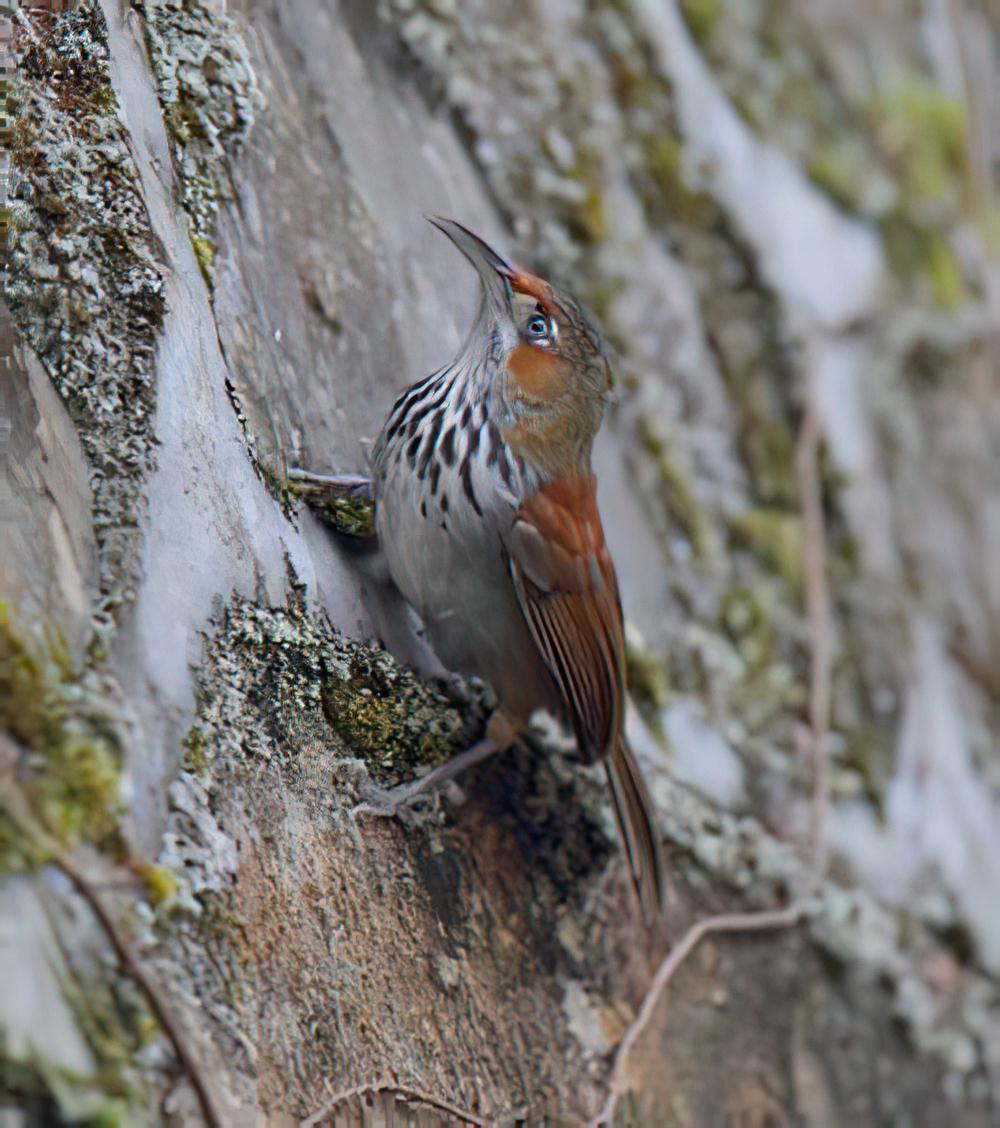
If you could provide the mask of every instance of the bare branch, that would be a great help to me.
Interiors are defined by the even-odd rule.
[[[388,1081],[383,1081],[342,1090],[334,1094],[322,1107],[301,1122],[300,1128],[314,1128],[325,1121],[350,1101],[374,1095],[405,1101],[409,1105],[423,1106],[457,1119],[459,1123],[477,1128],[487,1128],[489,1121],[463,1110],[457,1106],[426,1094]]]
[[[796,470],[803,515],[803,557],[805,581],[804,588],[810,640],[810,669],[809,710],[813,787],[812,884],[817,881],[826,868],[829,779],[829,763],[827,741],[830,720],[834,647],[833,642],[832,612],[826,577],[826,538],[819,467],[820,419],[811,396],[802,423],[795,456]]]
[[[776,930],[792,926],[799,921],[805,910],[804,902],[799,900],[785,908],[758,912],[719,914],[706,918],[692,925],[659,966],[636,1017],[629,1027],[617,1050],[609,1084],[609,1092],[604,1105],[596,1118],[590,1122],[590,1128],[613,1125],[614,1112],[619,1098],[625,1087],[627,1062],[635,1045],[651,1021],[662,994],[682,964],[702,939],[709,934]]]

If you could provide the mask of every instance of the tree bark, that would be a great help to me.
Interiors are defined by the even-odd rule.
[[[997,25],[988,8],[926,0],[919,20],[902,4],[642,0],[257,2],[83,0],[11,15],[11,127],[0,135],[10,170],[0,360],[0,1109],[15,1122],[238,1123],[988,1125],[1000,1116],[1000,830],[997,390],[1000,275],[992,248]],[[481,698],[410,669],[428,656],[376,567],[309,507],[289,468],[358,473],[395,393],[454,354],[472,314],[476,283],[423,215],[451,215],[581,296],[605,327],[620,391],[596,450],[602,508],[628,619],[632,739],[657,804],[671,873],[665,933],[644,930],[634,911],[602,779],[564,750],[516,750],[485,764],[408,821],[354,817],[371,784],[397,782],[464,749],[483,725]]]

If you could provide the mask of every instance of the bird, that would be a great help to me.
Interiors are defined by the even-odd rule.
[[[475,268],[482,286],[478,313],[460,351],[450,364],[411,385],[395,400],[372,451],[373,478],[343,477],[344,490],[356,496],[367,489],[375,502],[375,533],[393,583],[421,620],[434,653],[449,671],[478,677],[490,686],[498,702],[480,742],[418,780],[383,793],[389,800],[359,808],[383,815],[517,741],[539,709],[557,717],[573,731],[583,761],[604,763],[616,821],[643,916],[650,922],[662,913],[664,882],[662,847],[649,794],[625,735],[626,663],[622,611],[616,574],[598,510],[591,450],[613,389],[611,371],[598,327],[572,295],[506,259],[473,232],[453,220],[429,217]]]

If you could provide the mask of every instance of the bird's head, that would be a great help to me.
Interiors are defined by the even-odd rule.
[[[590,445],[602,419],[611,386],[610,370],[597,326],[572,295],[507,260],[469,230],[454,221],[436,218],[430,221],[446,234],[477,270],[483,286],[483,303],[467,349],[486,350],[494,362],[491,377],[503,385],[498,389],[511,412],[509,441],[568,445],[574,454],[589,457]]]

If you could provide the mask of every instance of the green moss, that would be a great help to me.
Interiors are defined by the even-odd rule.
[[[183,755],[182,760],[184,768],[196,776],[202,775],[207,768],[207,742],[206,737],[200,726],[194,724],[189,731],[183,742]]]
[[[884,802],[885,792],[891,776],[895,752],[892,732],[886,728],[869,725],[852,726],[844,731],[845,743],[842,760],[844,766],[855,771],[863,780],[866,796],[877,810],[881,810]]]
[[[660,497],[669,516],[675,521],[689,541],[696,555],[703,556],[707,552],[708,538],[707,527],[699,506],[686,476],[673,458],[666,441],[651,418],[643,416],[639,425],[640,438],[644,449],[654,462],[659,475]]]
[[[667,84],[652,63],[648,45],[616,0],[612,2],[616,10],[613,25],[616,33],[610,38],[601,25],[595,32],[600,36],[601,48],[605,55],[611,81],[612,94],[623,109],[651,109]]]
[[[602,165],[599,154],[585,147],[579,154],[576,166],[567,174],[568,178],[580,183],[586,188],[586,195],[578,204],[568,204],[567,224],[573,237],[584,245],[595,245],[605,240],[607,229],[603,199]]]
[[[719,22],[723,8],[722,0],[682,0],[681,9],[692,36],[703,46],[712,36]]]
[[[145,995],[130,978],[107,978],[96,975],[74,976],[62,984],[62,990],[72,1009],[80,1030],[97,1059],[98,1069],[87,1084],[93,1093],[100,1094],[99,1104],[86,1120],[87,1124],[134,1125],[139,1109],[133,1105],[139,1095],[136,1061],[138,1053],[162,1036],[162,1030],[150,1009]]]
[[[118,108],[118,99],[112,87],[109,83],[101,86],[90,95],[89,104],[92,111],[98,114],[106,115],[115,113]]]
[[[751,675],[763,668],[775,656],[776,640],[773,624],[756,592],[746,587],[738,586],[725,591],[720,604],[720,625],[737,647]]]
[[[910,222],[904,215],[899,212],[887,221],[883,228],[890,267],[898,279],[910,284],[922,282],[929,290],[929,296],[943,309],[952,311],[969,298],[969,290],[959,262],[945,233],[940,230],[924,230]]]
[[[418,766],[441,763],[461,751],[477,735],[479,720],[475,710],[462,711],[439,690],[421,681],[387,653],[348,639],[331,629],[325,619],[307,610],[297,592],[285,608],[261,608],[245,600],[233,600],[222,617],[202,677],[198,726],[187,736],[188,759],[200,767],[199,778],[210,780],[215,763],[232,760],[235,734],[241,759],[266,743],[274,750],[267,754],[293,758],[301,749],[322,750],[325,755],[363,758],[375,776],[385,779],[411,776]],[[233,731],[229,714],[219,715],[229,698],[218,671],[239,669],[241,703],[233,715],[248,730],[243,738]]]
[[[571,212],[570,232],[582,243],[593,245],[603,241],[607,233],[603,196],[599,187],[590,185],[586,198]]]
[[[801,585],[803,572],[802,553],[802,525],[799,515],[781,509],[757,508],[729,518],[730,529],[737,542],[750,549],[783,579],[796,589]]]
[[[797,501],[793,472],[795,439],[791,421],[796,409],[790,398],[793,379],[780,324],[780,309],[774,297],[752,273],[747,281],[733,289],[731,284],[708,291],[702,298],[703,317],[729,394],[738,409],[740,454],[749,472],[757,500],[767,507],[791,508]],[[737,246],[727,265],[742,265],[747,261]]]
[[[101,1109],[90,1117],[88,1121],[89,1128],[124,1128],[129,1123],[127,1106],[121,1102],[108,1100]]]
[[[267,462],[254,458],[253,463],[268,492],[278,504],[286,518],[294,520],[297,508],[297,504],[302,492],[298,484],[287,479],[282,471],[280,472]]]
[[[683,141],[675,113],[672,87],[649,54],[648,42],[626,21],[616,22],[616,34],[610,41],[601,41],[601,50],[605,54],[617,103],[624,117],[630,143],[641,153],[642,160],[628,160],[629,175],[634,189],[654,225],[664,224],[673,235],[686,226],[697,228],[712,227],[720,219],[718,207],[708,194],[691,187],[685,175]]]
[[[357,498],[333,497],[320,491],[304,491],[304,499],[309,506],[321,519],[339,532],[360,539],[371,539],[375,533],[375,510],[372,502]]]
[[[180,889],[179,880],[173,872],[164,866],[145,864],[138,867],[139,872],[144,882],[149,902],[156,907],[168,906],[174,902]]]
[[[741,449],[751,473],[757,495],[766,502],[778,505],[788,504],[796,497],[792,469],[794,463],[794,438],[788,417],[761,406],[756,393],[760,393],[760,398],[766,397],[765,376],[760,373],[758,388],[748,387],[742,405],[740,436]]]
[[[869,106],[876,139],[886,160],[890,162],[900,187],[900,199],[883,226],[890,265],[896,276],[906,283],[920,283],[929,290],[929,297],[944,310],[951,311],[970,298],[970,289],[949,238],[949,230],[964,214],[968,170],[967,151],[967,122],[964,106],[922,75],[912,72],[881,91]]]
[[[886,220],[882,227],[889,266],[895,276],[902,281],[911,283],[916,279],[926,275],[926,249],[924,235],[897,212]]]
[[[167,105],[164,110],[164,119],[171,134],[182,146],[195,137],[204,137],[204,131],[194,110],[184,100],[177,100]]]
[[[953,311],[968,298],[969,293],[960,264],[945,235],[939,232],[933,232],[927,236],[927,267],[931,282],[935,301],[944,310]]]
[[[859,207],[859,181],[857,168],[845,159],[843,150],[832,147],[820,147],[808,156],[805,167],[810,178],[823,189],[839,204],[847,210],[857,211]]]
[[[645,193],[646,202],[654,217],[661,215],[669,221],[699,228],[712,227],[719,219],[718,207],[709,195],[690,188],[684,178],[683,165],[683,144],[679,138],[664,134],[657,134],[647,138],[644,148],[647,166],[655,189],[654,199],[650,200],[650,193]]]
[[[28,871],[47,864],[57,854],[85,842],[113,854],[119,852],[118,821],[121,810],[120,750],[106,688],[92,671],[75,669],[58,630],[18,630],[4,605],[0,603],[0,730],[10,735],[19,756],[4,768],[14,776],[0,792],[0,873]],[[82,1034],[99,1064],[95,1076],[77,1077],[49,1067],[43,1057],[29,1063],[4,1062],[0,1070],[0,1089],[13,1077],[27,1091],[51,1097],[69,1121],[92,1124],[136,1123],[137,1052],[162,1034],[141,992],[129,979],[97,974],[82,980],[72,958],[75,973],[59,984]]]
[[[906,202],[915,205],[951,195],[967,174],[965,151],[967,124],[964,107],[958,100],[949,97],[926,77],[914,74],[884,90],[875,100],[872,109],[882,146],[898,168]]]
[[[323,712],[334,730],[351,750],[380,771],[443,763],[461,751],[464,745],[462,720],[454,708],[441,708],[441,699],[427,700],[419,683],[400,679],[398,667],[387,662],[385,653],[359,650],[352,657],[346,669],[325,680],[322,689]]]
[[[994,257],[1000,257],[1000,205],[992,201],[987,207],[982,222],[984,239],[988,252]]]
[[[49,833],[68,846],[85,842],[115,847],[121,804],[120,750],[98,688],[89,683],[93,676],[73,669],[57,632],[17,632],[5,606],[0,603],[0,725],[26,752],[17,769],[20,788]],[[0,867],[5,869],[29,866],[38,860],[24,854],[28,846],[9,824],[0,825]]]
[[[190,240],[199,269],[209,289],[213,288],[212,270],[214,266],[217,250],[216,246],[211,239],[204,235],[191,234]]]
[[[46,1061],[14,1061],[8,1053],[0,1059],[0,1090],[4,1097],[4,1109],[14,1110],[21,1106],[30,1111],[15,1122],[33,1124],[81,1125],[85,1128],[117,1128],[141,1122],[133,1118],[129,1120],[124,1102],[118,1097],[101,1092],[103,1076],[82,1077],[51,1065]]]

